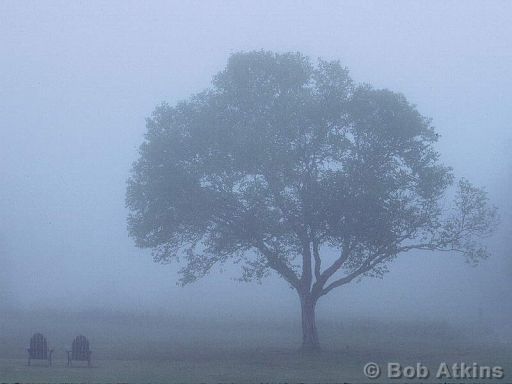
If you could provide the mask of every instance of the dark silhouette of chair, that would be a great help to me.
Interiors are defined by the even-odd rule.
[[[91,356],[92,352],[89,347],[89,342],[87,338],[82,335],[78,335],[73,341],[71,350],[68,350],[67,353],[68,360],[67,365],[70,366],[72,365],[72,361],[88,361],[88,367],[92,366],[91,365]]]
[[[49,349],[46,338],[40,333],[35,333],[30,340],[30,346],[27,350],[29,356],[28,359],[28,365],[31,366],[31,360],[47,360],[50,367],[52,363],[52,357],[53,349]]]

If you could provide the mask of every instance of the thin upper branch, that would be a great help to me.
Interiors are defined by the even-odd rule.
[[[349,274],[334,281],[321,290],[320,296],[327,294],[328,292],[337,287],[347,284],[356,278],[374,269],[376,266],[390,258],[400,253],[407,252],[413,250],[432,250],[448,252],[449,251],[464,253],[464,250],[453,247],[446,247],[446,241],[438,244],[426,243],[422,243],[395,248],[391,253],[385,248],[369,257],[367,259],[361,266]]]

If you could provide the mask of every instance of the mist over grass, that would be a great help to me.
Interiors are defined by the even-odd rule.
[[[202,317],[193,318],[177,314],[150,312],[137,313],[122,311],[91,310],[70,312],[51,310],[14,310],[2,313],[0,321],[0,359],[25,358],[29,339],[34,332],[42,332],[47,338],[57,360],[65,358],[65,353],[74,337],[80,334],[86,335],[90,340],[95,359],[144,360],[201,359],[217,354],[232,354],[272,351],[296,352],[300,338],[300,323],[295,317],[275,319],[228,317],[221,319]],[[395,351],[420,351],[437,350],[439,346],[448,344],[453,348],[473,348],[493,345],[497,348],[510,347],[510,335],[502,335],[484,325],[464,326],[454,326],[442,321],[402,320],[388,320],[349,316],[342,318],[319,318],[320,336],[326,352],[339,352],[360,354],[367,350],[368,358]]]
[[[512,344],[488,327],[456,327],[444,321],[400,320],[385,320],[368,317],[320,318],[318,322],[323,351],[314,355],[303,355],[298,353],[300,325],[296,318],[270,319],[228,316],[222,319],[203,317],[193,318],[170,313],[93,310],[71,312],[54,310],[17,310],[2,313],[0,320],[0,378],[8,382],[161,382],[288,382],[367,382],[361,368],[370,361],[383,365],[396,361],[405,366],[420,362],[433,370],[443,361],[451,364],[461,362],[503,366],[506,373],[511,371]],[[44,362],[37,361],[30,367],[26,366],[26,349],[30,336],[36,331],[44,333],[54,351],[54,365],[49,369]],[[78,362],[71,368],[66,368],[65,359],[72,340],[78,333],[89,337],[93,353],[91,370]]]

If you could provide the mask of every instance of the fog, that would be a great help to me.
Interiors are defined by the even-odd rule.
[[[261,284],[236,282],[239,266],[227,266],[191,286],[176,286],[178,266],[154,264],[149,251],[136,248],[126,229],[125,191],[131,165],[136,160],[145,130],[145,119],[162,100],[172,104],[208,87],[213,76],[224,68],[231,52],[265,49],[278,52],[299,51],[313,58],[339,59],[356,81],[404,93],[423,115],[430,116],[441,137],[438,146],[444,162],[479,186],[485,186],[501,215],[500,229],[488,241],[493,255],[474,269],[457,255],[429,253],[402,254],[383,279],[366,279],[333,292],[319,302],[318,318],[344,319],[358,315],[375,318],[443,320],[455,325],[483,321],[509,341],[512,331],[507,323],[512,313],[511,205],[512,85],[512,3],[506,2],[272,2],[32,2],[2,1],[0,5],[0,307],[18,309],[84,310],[169,313],[191,318],[238,319],[278,319],[299,317],[298,296],[275,274]]]

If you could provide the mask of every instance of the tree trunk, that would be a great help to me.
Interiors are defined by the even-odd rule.
[[[320,346],[318,336],[316,325],[315,312],[316,301],[309,295],[300,295],[301,302],[302,322],[303,340],[301,350],[305,352],[309,352],[316,351],[320,350]]]

